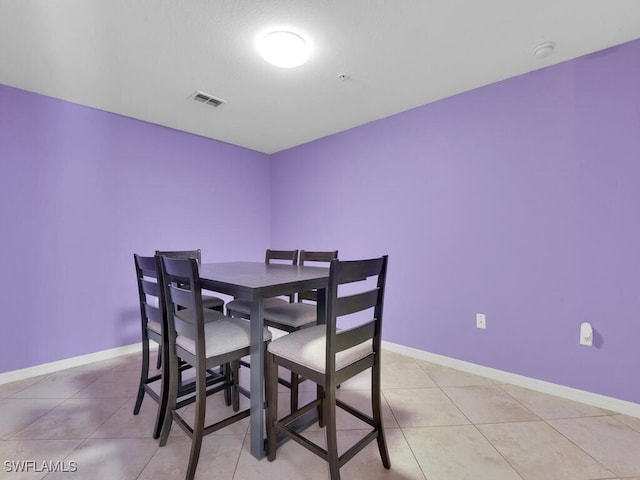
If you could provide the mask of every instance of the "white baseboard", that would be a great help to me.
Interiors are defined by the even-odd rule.
[[[640,418],[640,404],[569,387],[491,368],[452,358],[384,341],[382,347],[389,351],[405,355],[417,359],[437,364],[473,374],[490,378],[499,382],[511,384],[544,393],[575,401],[614,412]]]
[[[48,363],[4,373],[0,373],[0,385],[60,371],[65,369],[84,365],[95,362],[114,358],[123,355],[140,352],[142,347],[140,342],[138,343],[97,352]]]

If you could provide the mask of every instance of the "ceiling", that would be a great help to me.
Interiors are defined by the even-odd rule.
[[[640,37],[640,1],[636,0],[395,0],[0,0],[0,84],[11,86],[234,144],[261,152],[272,153],[487,84],[557,63]],[[312,55],[304,66],[284,70],[268,64],[256,52],[256,38],[270,29],[290,28],[306,36],[312,45]],[[190,99],[197,89],[228,101],[216,109]],[[546,58],[537,58],[531,53],[536,45],[551,41],[556,43],[556,50]]]

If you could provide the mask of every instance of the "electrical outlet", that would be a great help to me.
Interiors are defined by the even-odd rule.
[[[477,313],[476,316],[476,327],[479,329],[486,329],[486,315],[481,313]]]

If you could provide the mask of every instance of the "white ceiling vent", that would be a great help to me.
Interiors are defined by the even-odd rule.
[[[217,107],[224,103],[227,103],[227,101],[223,99],[214,96],[201,91],[195,91],[192,95],[193,100],[209,105],[213,107]]]

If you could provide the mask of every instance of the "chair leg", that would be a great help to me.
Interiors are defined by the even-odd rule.
[[[239,383],[239,361],[235,361],[230,364],[229,368],[231,369],[231,377],[232,387],[225,389],[225,394],[229,391],[232,395],[232,407],[234,412],[238,412],[240,408],[240,392],[238,387]]]
[[[291,371],[290,382],[291,410],[291,413],[298,409],[299,391],[299,375]]]
[[[325,391],[324,406],[326,428],[325,428],[328,458],[327,459],[329,466],[330,480],[340,480],[339,461],[337,439],[336,416],[336,394],[335,390]]]
[[[372,402],[372,415],[374,424],[374,428],[378,431],[377,442],[379,451],[383,465],[386,469],[390,469],[391,466],[390,459],[386,443],[384,430],[382,421],[381,402],[381,388],[380,371],[379,356],[378,359],[372,368],[372,390],[371,394]]]
[[[134,408],[133,414],[136,415],[139,413],[144,396],[145,392],[144,387],[148,380],[149,364],[149,344],[147,338],[143,338],[142,345],[142,360],[140,381],[135,405]]]
[[[160,369],[162,365],[162,349],[163,351],[162,345],[160,345],[158,351],[156,365],[156,369]]]
[[[225,389],[224,388],[225,406],[232,406],[232,388],[228,386],[231,384],[233,376],[232,368],[233,368],[231,364],[228,363],[220,367],[220,373],[222,373],[224,377]]]
[[[186,476],[186,480],[193,480],[199,459],[205,422],[206,404],[206,373],[204,369],[198,369],[196,381],[196,390],[195,413],[191,448]]]
[[[162,424],[160,439],[160,446],[166,445],[172,425],[172,412],[175,410],[176,406],[179,384],[181,383],[181,377],[179,369],[179,360],[175,354],[165,355],[165,363],[168,359],[168,367],[165,367],[168,374],[168,381],[164,384],[168,384],[166,396],[167,400],[167,404]]]
[[[267,446],[267,457],[269,461],[275,460],[277,447],[277,433],[275,429],[275,423],[278,417],[278,368],[273,355],[267,353],[267,358],[265,364],[265,379],[267,406],[266,424]]]
[[[320,400],[318,411],[318,423],[320,428],[325,428],[325,421],[324,398],[324,390],[321,385],[316,385],[316,398]]]
[[[159,354],[160,356],[161,351],[166,358],[161,358],[159,355],[162,370],[160,384],[160,399],[156,416],[156,420],[153,438],[156,439],[160,438],[164,420],[167,415],[169,400],[169,395],[170,389],[169,385],[170,373],[170,362],[168,356],[169,348],[164,348],[164,350],[160,344]]]

